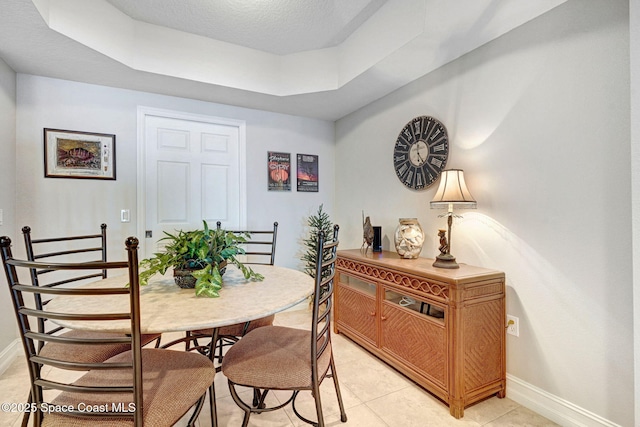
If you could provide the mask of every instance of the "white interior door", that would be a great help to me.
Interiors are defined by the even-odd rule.
[[[163,231],[187,230],[201,227],[203,219],[207,221],[210,227],[215,227],[216,221],[222,221],[224,227],[243,228],[245,223],[244,134],[243,124],[224,120],[203,121],[192,118],[163,116],[156,114],[143,114],[144,154],[144,211],[145,235],[144,256],[148,257],[159,250],[158,240],[164,236]]]

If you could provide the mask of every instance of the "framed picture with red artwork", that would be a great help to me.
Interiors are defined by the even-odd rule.
[[[116,180],[115,143],[115,135],[111,134],[95,133],[44,128],[44,164],[45,178],[77,178],[111,180]]]
[[[269,151],[268,154],[268,191],[291,191],[291,178],[290,174],[291,170],[291,157],[290,153],[274,152]]]

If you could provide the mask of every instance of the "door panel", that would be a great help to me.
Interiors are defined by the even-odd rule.
[[[188,212],[187,210],[190,185],[190,164],[186,163],[159,161],[157,164],[157,188],[161,189],[157,195],[157,223],[188,223]]]
[[[229,168],[223,166],[213,165],[202,165],[203,184],[202,199],[202,217],[210,220],[215,219],[229,219],[229,201],[227,198],[219,197],[218,187],[229,188]]]

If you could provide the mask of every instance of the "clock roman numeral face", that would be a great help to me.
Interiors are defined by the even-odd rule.
[[[399,179],[405,186],[414,189],[420,189],[427,188],[435,182],[446,165],[449,148],[447,132],[442,123],[432,117],[422,116],[413,119],[401,130],[395,143],[393,159],[394,168]]]

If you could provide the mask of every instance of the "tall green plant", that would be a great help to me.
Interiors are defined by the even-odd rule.
[[[321,204],[318,209],[317,213],[308,217],[307,224],[309,227],[309,233],[307,238],[303,240],[306,251],[300,260],[304,261],[305,267],[304,271],[312,277],[315,278],[316,270],[317,248],[318,238],[318,232],[322,230],[327,238],[332,238],[329,236],[333,236],[333,225],[328,214],[323,211],[323,205]],[[325,254],[325,258],[330,257],[330,254]]]

